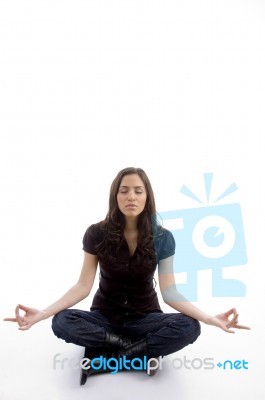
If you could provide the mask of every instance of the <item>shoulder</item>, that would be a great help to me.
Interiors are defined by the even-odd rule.
[[[162,227],[163,226],[158,226],[155,233],[154,240],[155,249],[158,261],[165,258],[169,257],[175,254],[175,241],[172,232],[167,229]]]
[[[87,228],[86,233],[87,233],[91,235],[97,235],[95,236],[99,235],[104,232],[103,221],[101,221],[99,222],[91,225]]]
[[[160,240],[174,239],[173,236],[172,232],[160,225],[157,225],[154,237],[155,237],[155,240],[162,241]]]
[[[87,229],[84,235],[83,240],[83,249],[88,252],[90,252],[94,255],[96,253],[95,246],[101,242],[103,240],[105,233],[103,221],[98,222],[98,223],[90,225]]]

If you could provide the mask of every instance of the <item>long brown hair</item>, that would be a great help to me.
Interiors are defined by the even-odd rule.
[[[157,227],[156,208],[154,195],[152,187],[148,177],[143,169],[139,168],[129,167],[120,171],[112,182],[110,190],[109,201],[109,209],[105,219],[101,223],[101,227],[104,231],[104,238],[98,247],[98,254],[101,259],[105,261],[109,259],[111,253],[117,254],[120,246],[124,239],[125,218],[118,206],[117,197],[118,191],[123,177],[127,175],[136,174],[140,177],[144,184],[147,195],[146,201],[144,209],[139,216],[137,224],[138,232],[138,243],[137,243],[140,254],[148,256],[153,260],[154,258],[154,249],[153,240]],[[116,247],[116,252],[113,252],[113,247]]]

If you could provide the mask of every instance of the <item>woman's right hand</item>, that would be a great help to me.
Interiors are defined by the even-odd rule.
[[[28,330],[31,326],[40,321],[44,319],[46,319],[46,314],[44,311],[32,308],[30,308],[20,304],[18,304],[15,310],[15,318],[5,318],[4,321],[17,322],[19,326],[18,330]],[[24,311],[25,313],[24,315],[20,315],[20,310]]]

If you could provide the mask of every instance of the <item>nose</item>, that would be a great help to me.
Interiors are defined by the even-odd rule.
[[[130,190],[128,193],[128,199],[129,201],[133,201],[135,199],[135,195],[133,190]]]

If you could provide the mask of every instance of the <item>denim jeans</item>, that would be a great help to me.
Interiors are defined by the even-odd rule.
[[[200,334],[200,325],[198,321],[181,313],[173,313],[151,312],[142,317],[125,317],[122,323],[116,324],[111,323],[99,310],[86,311],[75,309],[66,309],[54,316],[52,322],[52,328],[55,335],[69,343],[72,343],[87,348],[91,355],[97,356],[106,352],[106,346],[105,339],[106,331],[111,332],[129,339],[133,342],[146,339],[147,353],[149,357],[155,357],[164,356],[176,352],[195,341]]]

